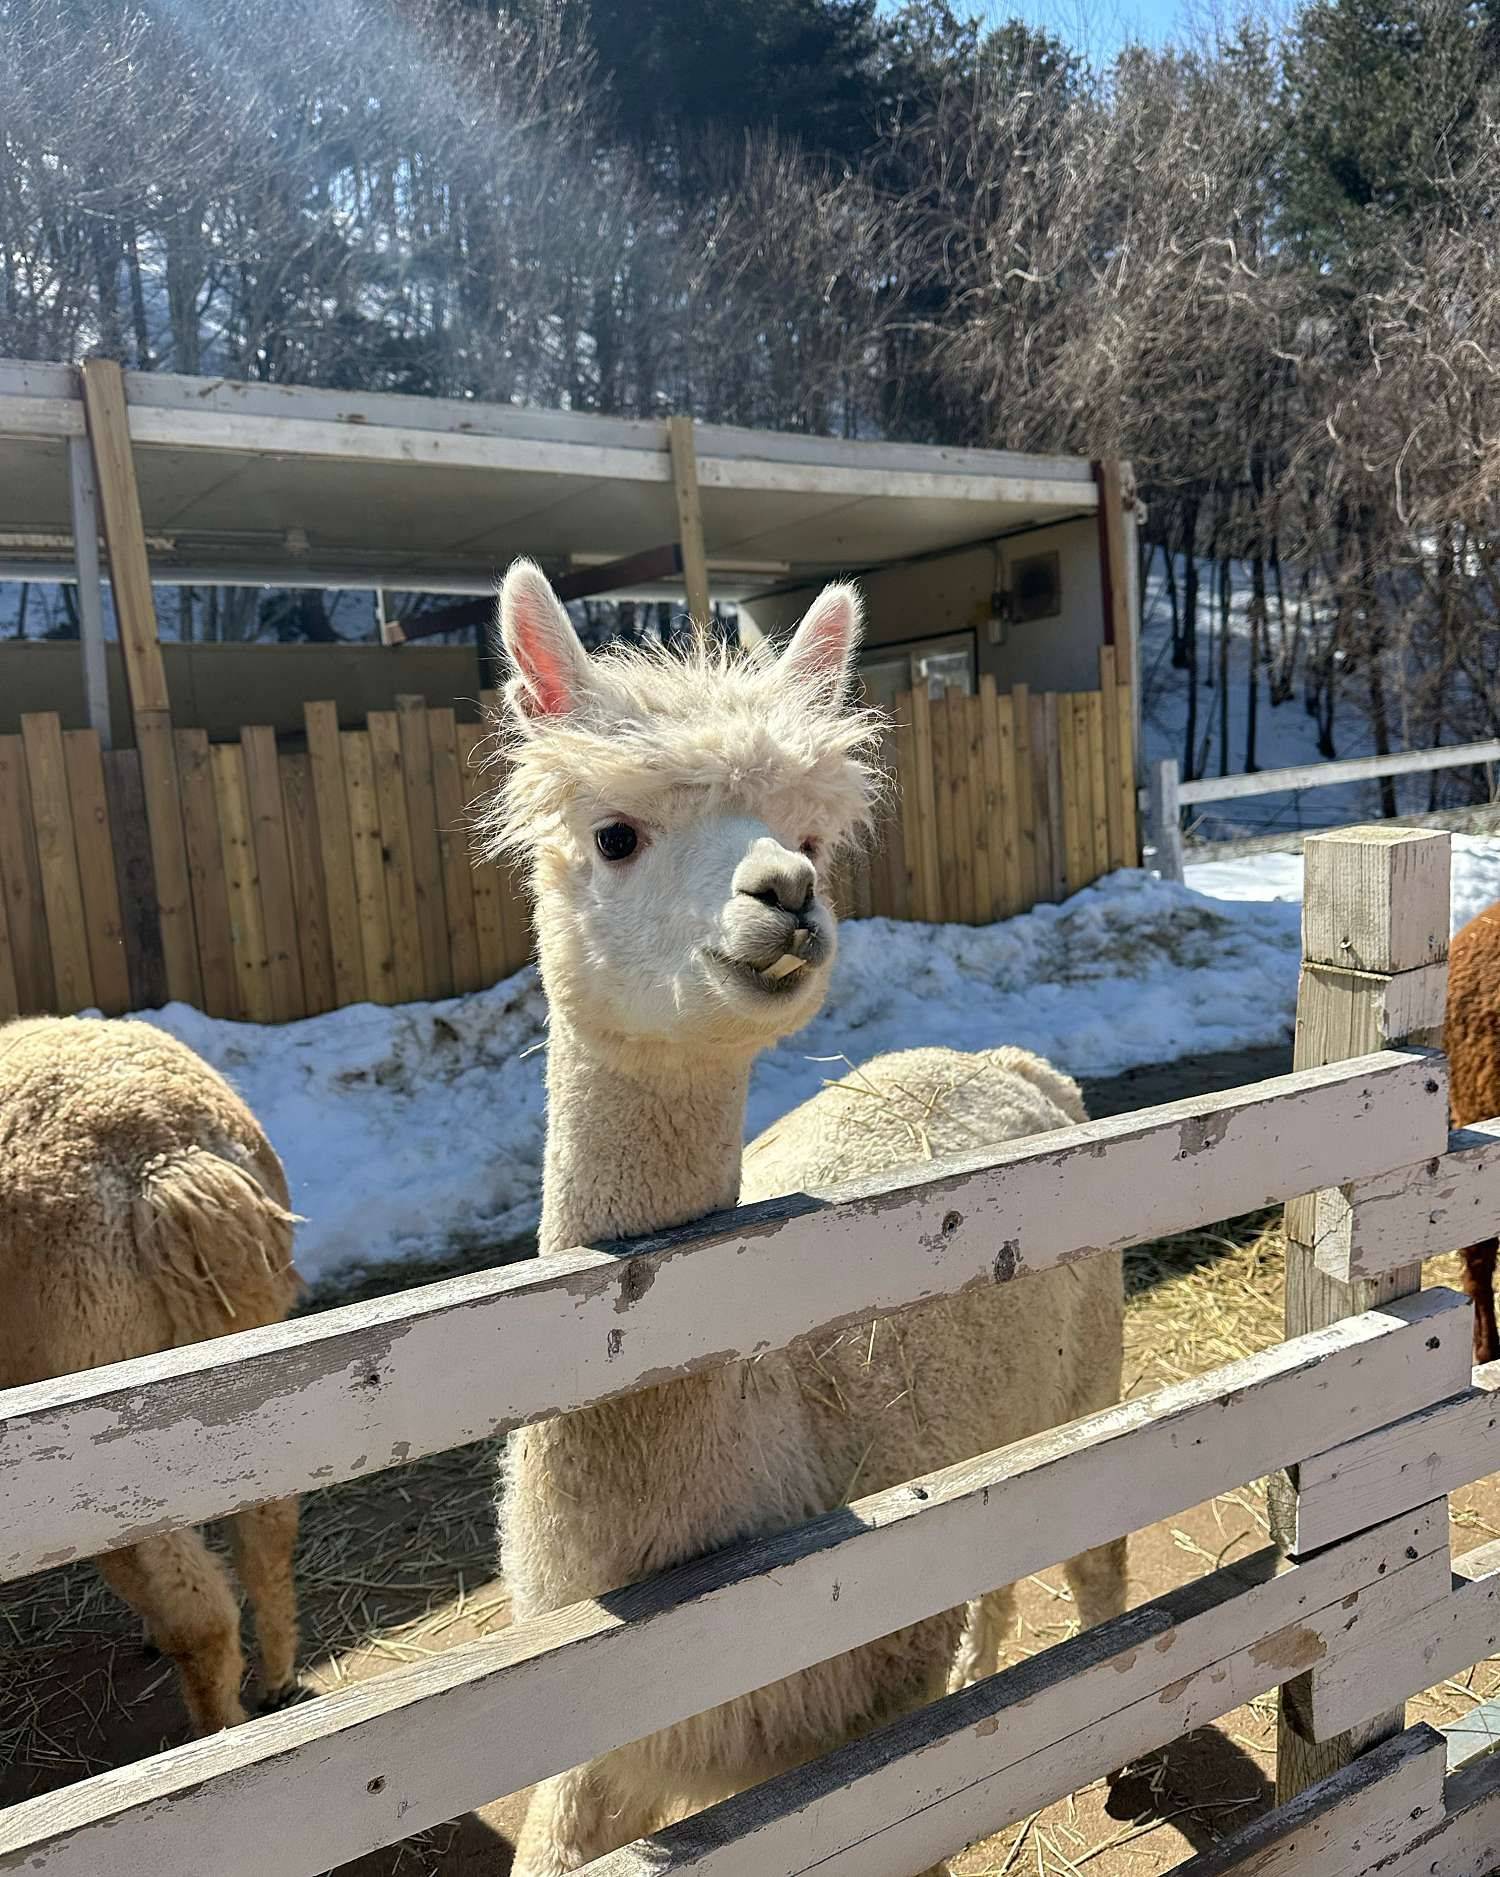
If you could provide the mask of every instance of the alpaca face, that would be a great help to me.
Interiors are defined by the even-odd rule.
[[[528,562],[510,570],[500,597],[502,634],[516,673],[508,688],[513,764],[503,806],[502,841],[529,852],[536,886],[540,961],[549,999],[577,1028],[617,1043],[751,1052],[806,1024],[823,999],[836,945],[834,919],[820,891],[819,866],[867,817],[872,775],[860,754],[873,720],[841,706],[859,625],[858,597],[847,587],[830,587],[816,600],[781,659],[740,660],[705,644],[683,659],[655,651],[611,651],[590,660],[545,578]]]

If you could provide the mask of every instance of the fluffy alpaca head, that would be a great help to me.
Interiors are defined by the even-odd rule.
[[[488,817],[491,850],[524,855],[534,878],[541,966],[550,1001],[580,1029],[617,1042],[751,1051],[803,1026],[822,1001],[835,948],[834,921],[819,888],[829,856],[865,831],[876,785],[867,747],[879,720],[844,703],[861,618],[858,594],[847,585],[829,586],[813,603],[783,655],[739,655],[700,637],[684,657],[654,648],[611,648],[591,659],[540,570],[524,559],[511,566],[500,595],[500,630],[515,674],[506,689],[508,775]]]

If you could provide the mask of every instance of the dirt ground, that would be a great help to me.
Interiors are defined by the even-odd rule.
[[[298,1563],[304,1626],[303,1681],[320,1692],[495,1631],[508,1621],[507,1597],[496,1575],[492,1452],[472,1447],[308,1497]],[[133,1621],[86,1566],[0,1587],[0,1804],[37,1794],[175,1743],[185,1734],[170,1667],[142,1658]],[[967,1851],[956,1865],[961,1877],[1075,1877],[1155,1877],[1270,1804],[1274,1767],[1275,1703],[1268,1696],[1180,1740],[1107,1791],[1102,1782]],[[1282,1253],[1276,1218],[1268,1214],[1144,1247],[1128,1256],[1126,1392],[1135,1396],[1280,1339]],[[1140,1603],[1267,1542],[1263,1491],[1252,1485],[1137,1534],[1131,1545],[1131,1598]],[[522,1794],[341,1868],[356,1877],[504,1877],[524,1798]],[[1285,1050],[1184,1062],[1086,1087],[1091,1113],[1113,1113],[1258,1079],[1290,1067]],[[1023,1583],[1010,1660],[1019,1660],[1067,1636],[1071,1601],[1055,1569]],[[1412,1703],[1411,1717],[1448,1723],[1500,1688],[1500,1658]],[[1500,1535],[1500,1479],[1454,1496],[1455,1552]],[[1426,1281],[1452,1281],[1452,1268],[1438,1260]]]

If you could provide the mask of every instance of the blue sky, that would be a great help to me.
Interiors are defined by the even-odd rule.
[[[1211,19],[1216,9],[1212,0],[1008,0],[954,0],[954,10],[962,16],[972,12],[997,20],[1017,15],[1045,28],[1100,62],[1107,62],[1127,39],[1138,39],[1158,45],[1171,38],[1193,38],[1195,28]]]

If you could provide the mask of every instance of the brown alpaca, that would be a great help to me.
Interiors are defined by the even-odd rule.
[[[220,1076],[183,1045],[143,1022],[41,1017],[0,1026],[0,1388],[14,1387],[282,1320],[300,1288],[291,1260],[293,1221],[282,1165],[250,1111]],[[143,1618],[146,1643],[174,1658],[194,1728],[207,1733],[244,1720],[239,1607],[229,1576],[195,1531],[184,1528],[98,1557],[101,1575]],[[276,1704],[292,1693],[297,1630],[292,1561],[298,1506],[290,1499],[241,1511],[231,1523],[235,1558],[255,1616],[265,1697]]]
[[[1455,1128],[1500,1116],[1500,906],[1494,906],[1476,916],[1451,940],[1445,1042],[1450,1061],[1452,1118]],[[1474,1361],[1487,1362],[1500,1358],[1494,1295],[1494,1274],[1500,1241],[1492,1237],[1462,1250],[1463,1284],[1474,1305]]]

